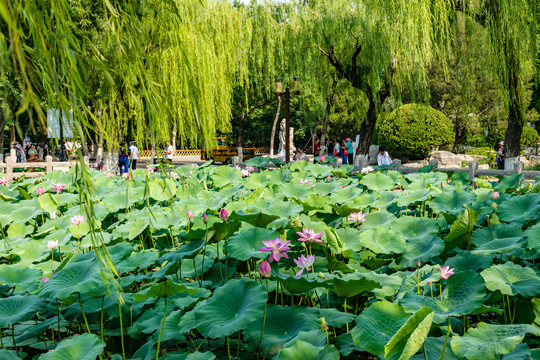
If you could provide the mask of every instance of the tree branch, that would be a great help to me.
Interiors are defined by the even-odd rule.
[[[319,49],[329,60],[331,65],[337,70],[340,75],[346,78],[347,78],[345,71],[342,64],[341,63],[336,57],[334,53],[334,47],[332,46],[331,45],[326,53],[322,48],[319,47]]]

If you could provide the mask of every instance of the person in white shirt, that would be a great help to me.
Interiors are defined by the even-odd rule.
[[[134,142],[131,142],[130,145],[129,149],[130,153],[131,169],[134,170],[136,169],[138,157],[138,148],[136,147]]]
[[[392,161],[389,155],[384,146],[380,146],[379,149],[379,153],[377,156],[377,162],[379,166],[384,165],[391,165],[392,163]]]
[[[167,142],[166,145],[167,145],[164,151],[166,159],[172,162],[173,156],[173,148],[170,142]]]

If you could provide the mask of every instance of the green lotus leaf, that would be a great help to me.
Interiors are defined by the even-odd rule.
[[[18,353],[14,350],[0,349],[0,358],[4,360],[19,360],[22,358],[18,356],[21,355],[23,355],[24,356],[19,349],[19,355],[16,354]]]
[[[280,274],[280,283],[285,289],[294,294],[303,293],[307,292],[316,288],[324,288],[329,287],[329,284],[324,282],[322,279],[312,274],[308,280],[305,276],[302,276],[297,278],[293,276],[285,276],[284,274]]]
[[[324,178],[332,174],[333,169],[332,167],[320,164],[310,164],[310,166],[306,169],[306,173],[311,175],[319,179]]]
[[[509,295],[516,295],[520,294],[527,297],[532,296],[538,296],[540,293],[540,278],[533,269],[522,267],[509,261],[503,264],[494,265],[481,272],[481,274],[485,281],[487,288],[492,291],[500,290],[502,294]]]
[[[333,308],[319,308],[317,310],[320,316],[320,317],[324,317],[326,324],[330,326],[336,327],[340,327],[355,320],[355,314],[345,313]]]
[[[297,198],[295,199],[306,200],[307,196],[313,193],[312,187],[307,184],[288,182],[279,186],[279,191],[288,198],[292,199]]]
[[[149,298],[165,298],[170,297],[180,292],[186,292],[192,294],[198,293],[198,289],[190,288],[184,285],[179,285],[170,280],[171,279],[157,284],[153,284],[149,286],[134,294],[135,301],[143,301]]]
[[[33,232],[34,228],[34,226],[26,225],[23,224],[25,223],[12,223],[8,228],[7,233],[8,237],[12,238],[20,236],[25,236]]]
[[[331,182],[327,183],[318,183],[312,186],[313,189],[318,195],[325,196],[329,194],[334,192],[343,187],[337,182]]]
[[[71,294],[76,293],[84,294],[90,290],[103,284],[103,280],[101,276],[100,268],[97,262],[93,260],[87,260],[68,264],[66,267],[54,274],[41,288],[39,294],[42,296],[61,299],[69,297]]]
[[[413,356],[420,348],[426,339],[430,329],[434,315],[433,310],[428,307],[423,307],[412,315],[390,340],[388,342],[385,346],[385,359],[390,359],[407,360]]]
[[[509,222],[515,222],[522,224],[529,220],[537,219],[540,215],[540,195],[532,193],[531,194],[519,195],[506,200],[498,206],[498,213],[500,221]]]
[[[155,250],[144,250],[132,253],[130,256],[123,260],[117,265],[116,270],[121,273],[134,271],[138,269],[145,269],[153,265],[158,260],[158,256]]]
[[[245,279],[230,280],[223,286],[215,290],[213,295],[206,302],[195,314],[198,330],[203,336],[207,336],[211,338],[220,338],[231,335],[236,332],[245,328],[253,321],[262,317],[265,305],[268,295],[265,288],[261,285],[253,281]]]
[[[471,270],[476,271],[485,269],[489,267],[493,264],[493,258],[490,256],[484,256],[474,255],[467,251],[461,251],[455,256],[447,260],[444,265],[446,266],[450,266],[450,268],[458,269],[461,271],[467,270]]]
[[[263,352],[277,353],[283,345],[294,338],[301,332],[306,332],[319,328],[320,324],[317,315],[313,312],[304,311],[306,309],[296,306],[292,306],[284,307],[271,304],[267,304],[266,318],[262,341]],[[256,320],[252,322],[244,332],[247,341],[251,349],[257,351],[259,347],[263,319],[261,314],[258,314]]]
[[[391,177],[379,172],[373,172],[364,176],[360,182],[362,185],[366,186],[369,190],[378,191],[391,190],[394,186],[394,181]]]
[[[445,340],[445,335],[437,338],[429,337],[425,340],[424,345],[426,350],[426,354],[429,359],[440,359]],[[464,358],[456,356],[453,352],[450,345],[450,341],[447,341],[446,348],[444,358],[446,360],[465,360]],[[424,354],[419,354],[410,359],[415,360],[425,360]]]
[[[192,259],[184,259],[181,264],[181,268],[180,271],[183,277],[195,278],[196,276],[200,276],[204,273],[211,269],[217,256],[217,252],[214,246],[207,246],[204,258],[204,270],[203,267],[203,256],[202,252],[200,253]],[[220,256],[224,259],[223,253],[224,252],[220,251]],[[220,250],[222,245],[217,245],[220,246]]]
[[[151,180],[148,185],[150,197],[157,201],[166,201],[176,196],[176,184],[173,180],[166,178],[168,179],[159,179]],[[126,200],[127,203],[127,197]]]
[[[448,213],[453,215],[458,216],[463,212],[463,207],[464,203],[468,208],[476,198],[475,194],[467,192],[462,191],[450,190],[446,190],[429,202],[429,205],[433,211],[437,213],[442,212]]]
[[[222,188],[230,184],[234,184],[241,181],[242,177],[241,172],[234,168],[227,166],[219,166],[211,176],[211,178],[214,184],[214,187],[218,188]]]
[[[302,206],[289,201],[266,201],[258,204],[259,212],[269,215],[275,216],[279,218],[288,219],[297,217],[303,210]]]
[[[227,249],[231,257],[243,261],[253,258],[262,259],[267,257],[267,253],[258,250],[265,245],[261,242],[263,241],[275,239],[280,235],[276,232],[271,230],[255,227],[243,231],[229,238]]]
[[[326,240],[327,244],[336,250],[349,249],[355,252],[361,251],[363,247],[360,241],[360,231],[355,228],[346,227],[344,228],[339,228],[334,230],[333,228],[328,228],[328,230],[325,230]],[[328,236],[328,232],[335,233],[337,243]]]
[[[372,204],[373,207],[378,208],[385,209],[387,208],[395,202],[396,202],[399,196],[399,192],[397,191],[382,191],[378,193],[380,197],[374,202]]]
[[[15,287],[14,293],[23,292],[31,292],[35,291],[38,287],[43,273],[40,269],[25,268],[17,267],[19,266],[0,265],[0,284],[4,284],[10,287]]]
[[[508,189],[513,189],[517,187],[520,183],[523,178],[523,174],[515,173],[514,173],[507,176],[500,176],[498,185],[494,188],[494,190],[500,192],[500,193],[507,192]]]
[[[329,345],[318,347],[313,345],[307,342],[300,340],[296,340],[293,346],[282,349],[276,358],[278,360],[336,360],[340,359],[340,355],[337,349],[333,346],[327,346]]]
[[[467,245],[469,241],[471,241],[473,231],[476,224],[478,220],[479,214],[478,212],[470,208],[466,208],[465,212],[461,213],[457,219],[455,220],[450,229],[450,233],[446,236],[445,241],[450,242],[456,240],[461,242],[457,243],[463,247]]]
[[[181,245],[177,250],[167,253],[160,258],[160,262],[164,261],[173,262],[177,261],[185,257],[187,258],[191,258],[203,249],[205,243],[204,240],[193,240],[185,244]]]
[[[406,240],[406,246],[405,250],[396,260],[397,265],[401,268],[408,268],[415,267],[418,259],[423,263],[424,263],[441,254],[444,250],[445,245],[443,240],[438,237],[434,236],[430,238],[418,236],[420,237],[412,238]]]
[[[69,225],[69,230],[73,237],[77,238],[81,238],[88,233],[89,233],[90,229],[90,223],[87,218],[86,221],[85,221],[79,225],[72,225],[74,224]],[[94,221],[98,222],[97,219]]]
[[[485,287],[484,282],[481,276],[470,270],[456,273],[447,280],[447,287],[443,292],[442,300],[438,297],[431,297],[426,294],[425,296],[418,294],[414,290],[405,294],[399,302],[407,312],[416,312],[423,306],[429,307],[435,311],[434,321],[437,323],[445,322],[448,316],[459,316],[467,314],[473,311],[482,305],[485,294]]]
[[[396,202],[399,207],[409,206],[409,205],[421,202],[428,200],[433,193],[433,190],[423,188],[419,190],[411,190],[413,191],[408,190],[400,191]]]
[[[26,295],[15,295],[5,298],[0,298],[0,328],[4,328],[16,324],[16,323],[28,320],[32,318],[45,307],[45,301],[36,295],[30,294]]]
[[[376,282],[367,278],[364,274],[358,273],[353,273],[351,274],[347,274],[341,278],[335,277],[326,281],[331,285],[331,290],[337,294],[342,297],[352,297],[366,291],[370,291],[376,288],[382,287]]]
[[[420,237],[430,238],[439,234],[439,226],[436,220],[434,219],[423,217],[401,216],[392,224],[400,231],[401,235],[407,239],[414,239]]]
[[[43,210],[49,213],[57,211],[57,200],[53,195],[49,193],[46,193],[41,196],[41,206]]]
[[[39,357],[39,360],[71,360],[75,359],[82,360],[95,360],[103,351],[105,344],[99,337],[93,334],[86,333],[81,335],[76,335],[68,339],[62,340],[54,350],[54,351],[43,354]]]
[[[470,253],[477,255],[484,255],[505,254],[521,248],[525,248],[526,244],[524,240],[524,234],[520,227],[516,225],[502,224],[494,224],[493,226],[480,229],[474,231],[472,237],[472,241],[476,248]]]
[[[372,228],[368,228],[360,232],[359,236],[361,245],[365,247],[377,254],[382,254],[403,253],[406,248],[406,240],[397,232],[389,227],[374,227]]]
[[[414,289],[417,289],[417,275],[419,278],[420,284],[420,288],[425,288],[423,287],[428,286],[429,282],[436,283],[440,278],[440,271],[437,266],[425,265],[419,269],[418,273],[415,271],[408,273],[402,283],[398,293],[398,299],[402,298],[406,293]]]
[[[540,223],[528,228],[525,232],[525,234],[527,238],[527,248],[532,249],[533,249],[537,252],[540,252]]]
[[[438,185],[442,181],[447,181],[448,175],[443,172],[430,172],[426,173],[416,172],[418,173],[413,173],[405,175],[404,178],[408,180],[411,184],[404,184],[404,188],[408,189],[425,189],[427,184]]]
[[[376,202],[380,199],[380,195],[379,194],[374,192],[370,193],[365,192],[361,194],[361,195],[354,198],[353,201],[348,203],[350,207],[357,208],[365,208],[369,206],[373,207],[375,202]]]
[[[362,228],[371,227],[388,226],[396,220],[396,216],[386,211],[377,211],[372,213],[368,213],[365,217],[366,222],[362,222]]]
[[[350,186],[346,186],[332,192],[329,198],[329,202],[336,204],[349,204],[353,202],[355,198],[359,196],[363,192],[356,187]]]
[[[351,331],[352,338],[355,343],[370,353],[384,359],[385,350],[385,346],[407,321],[410,317],[403,309],[400,305],[391,303],[386,301],[379,301],[374,303],[357,317],[356,321],[356,325]]]
[[[481,322],[474,328],[470,328],[464,336],[453,335],[451,342],[451,347],[453,351],[457,356],[466,358],[469,360],[496,360],[500,355],[509,354],[523,339],[527,332],[536,336],[540,336],[540,330],[534,326],[526,324],[512,325],[494,325]]]

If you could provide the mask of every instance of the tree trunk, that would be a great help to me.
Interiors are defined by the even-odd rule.
[[[376,123],[378,116],[377,108],[373,99],[370,99],[370,101],[366,119],[361,125],[360,128],[359,141],[357,149],[356,156],[361,155],[369,155],[369,150],[374,132]]]
[[[515,56],[512,50],[512,45],[507,42],[505,43],[505,47],[507,62],[507,68],[509,80],[509,93],[510,98],[509,109],[508,125],[505,136],[504,153],[505,165],[505,169],[513,169],[513,163],[519,161],[520,151],[520,141],[524,125],[524,113],[521,109],[521,105],[524,102],[520,99],[519,88],[519,78],[517,72],[519,66],[516,62]]]
[[[243,138],[244,122],[247,114],[245,112],[238,116],[238,132],[237,143],[237,147],[242,147],[243,145]]]
[[[325,118],[323,124],[322,130],[320,143],[320,147],[321,149],[326,147],[326,140],[327,130],[329,122],[329,118],[331,109],[331,105],[330,100],[328,100],[326,105]],[[332,151],[332,148],[328,150]]]
[[[273,123],[271,136],[270,143],[270,156],[273,157],[274,155],[274,141],[276,130],[277,125],[280,113],[281,105],[281,96],[279,96],[278,99],[278,105],[275,118]]]
[[[4,135],[4,131],[6,120],[5,115],[3,109],[0,108],[0,154],[3,154]]]

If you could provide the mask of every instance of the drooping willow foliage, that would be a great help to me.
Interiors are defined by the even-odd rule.
[[[429,96],[428,70],[435,62],[445,67],[453,61],[460,42],[483,38],[487,39],[482,52],[470,51],[462,61],[482,63],[482,67],[469,67],[492,81],[500,93],[501,107],[508,108],[510,133],[520,135],[526,106],[525,91],[533,72],[534,59],[537,49],[538,3],[534,0],[313,0],[284,2],[254,1],[248,4],[234,0],[146,0],[142,1],[100,0],[5,0],[0,3],[0,13],[8,29],[0,37],[3,64],[8,63],[22,93],[21,112],[32,107],[44,126],[46,107],[73,108],[81,130],[86,128],[87,135],[104,137],[108,145],[130,137],[145,145],[177,135],[182,146],[209,145],[216,132],[230,129],[232,92],[241,88],[245,96],[244,107],[254,98],[267,99],[273,97],[273,81],[280,76],[286,79],[299,75],[303,84],[324,98],[334,76],[345,78],[367,98],[364,143],[369,146],[374,125],[383,102],[389,95],[399,99],[404,88],[417,101],[426,101]],[[509,138],[510,156],[516,151],[515,141]]]

